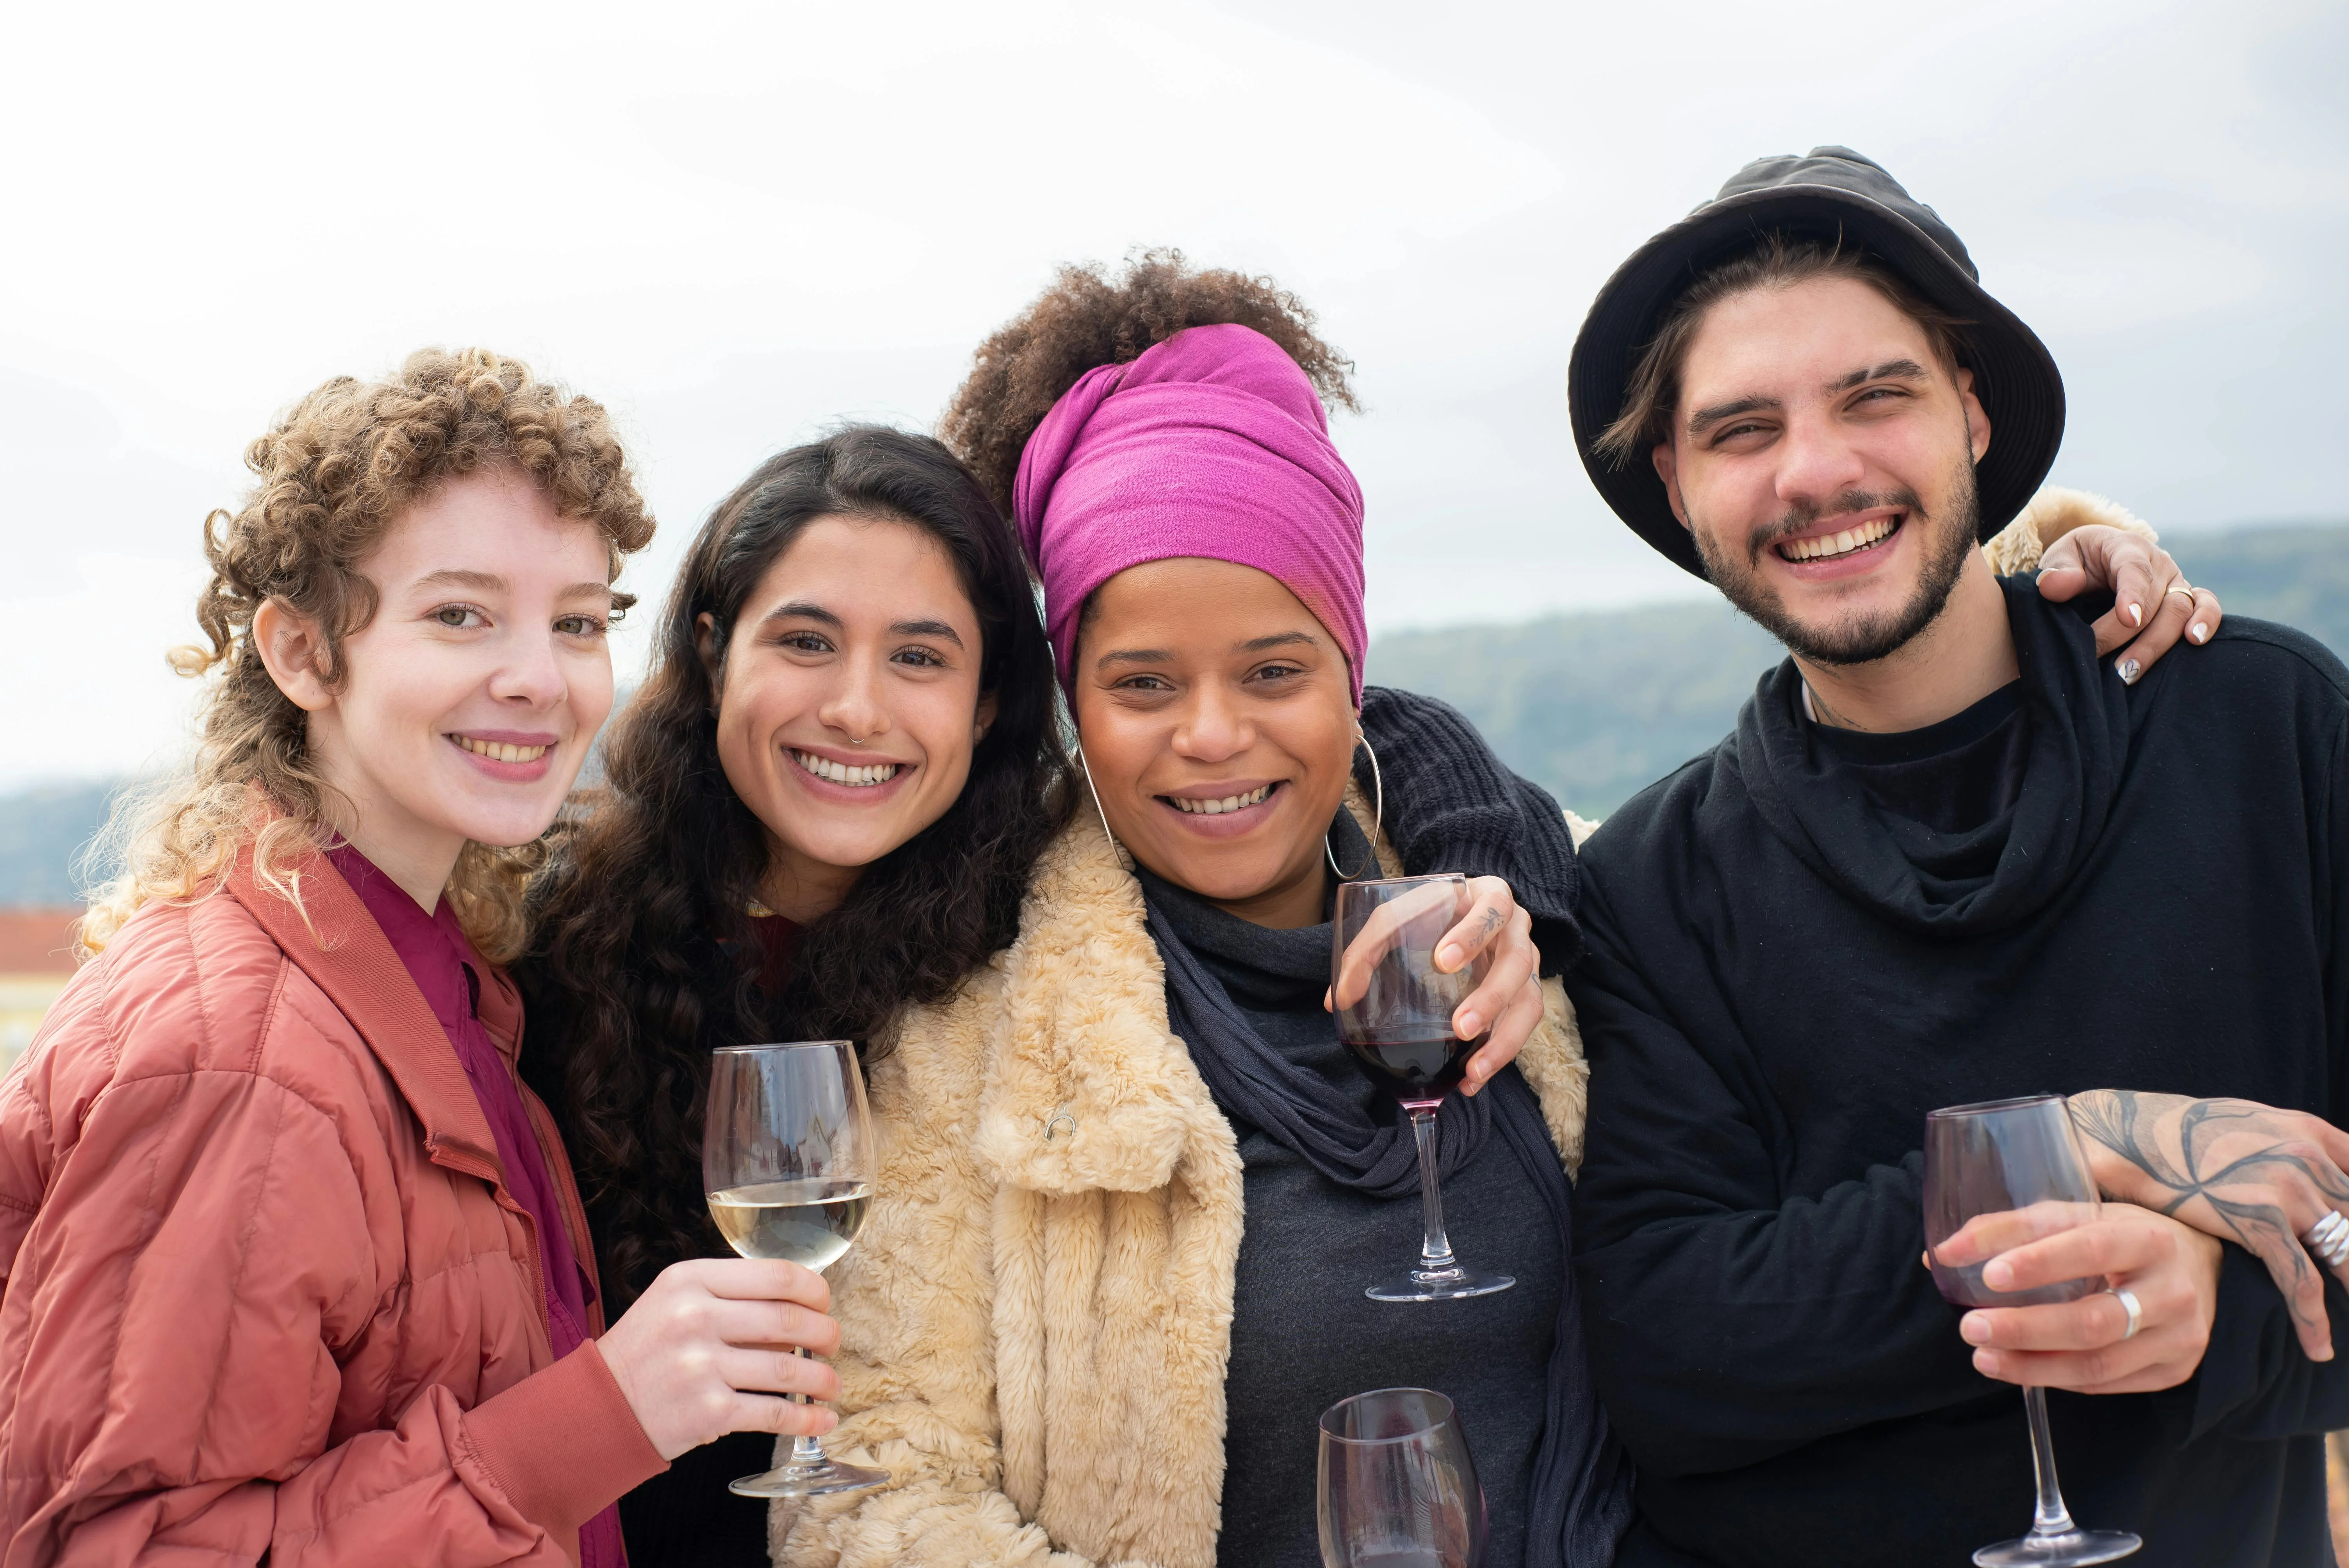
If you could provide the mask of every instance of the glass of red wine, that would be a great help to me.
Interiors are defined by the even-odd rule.
[[[1947,1301],[1964,1308],[2027,1306],[2071,1302],[2106,1287],[2102,1278],[2082,1278],[2011,1293],[1988,1287],[1982,1276],[1987,1263],[2004,1251],[2095,1219],[2099,1199],[2063,1097],[2048,1095],[1948,1108],[1929,1113],[1925,1141],[1924,1213],[1928,1256],[1935,1283]],[[2081,1529],[2069,1515],[2058,1485],[2044,1388],[2024,1388],[2037,1488],[2033,1524],[2027,1536],[1976,1550],[1972,1561],[1985,1568],[2069,1568],[2114,1561],[2139,1551],[2142,1540],[2132,1532]]]
[[[1422,1178],[1424,1216],[1423,1253],[1418,1264],[1399,1277],[1367,1286],[1368,1296],[1381,1301],[1420,1302],[1478,1296],[1511,1288],[1513,1277],[1481,1274],[1460,1264],[1445,1235],[1435,1145],[1436,1109],[1460,1080],[1481,1038],[1464,1041],[1453,1032],[1452,1016],[1489,967],[1483,954],[1455,973],[1442,973],[1433,960],[1436,944],[1465,916],[1471,903],[1465,878],[1454,874],[1341,882],[1338,888],[1333,923],[1332,1003],[1340,1036],[1368,1076],[1400,1102],[1413,1128]]]
[[[1317,1475],[1317,1521],[1320,1557],[1326,1568],[1481,1568],[1487,1549],[1488,1514],[1477,1472],[1453,1403],[1443,1394],[1421,1388],[1391,1388],[1354,1396],[1330,1408],[1319,1418]]]

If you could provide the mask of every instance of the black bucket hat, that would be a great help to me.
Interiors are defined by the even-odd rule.
[[[1706,576],[1690,534],[1671,512],[1662,483],[1642,454],[1619,468],[1593,450],[1597,438],[1619,414],[1633,369],[1671,304],[1703,272],[1755,245],[1767,232],[1852,244],[1889,266],[1926,300],[1970,324],[1961,332],[1961,354],[1992,427],[1992,445],[1975,470],[1984,541],[2017,515],[2043,481],[2060,445],[2064,419],[2064,386],[2052,356],[2030,328],[1982,288],[1966,247],[1930,208],[1914,200],[1880,165],[1844,147],[1822,146],[1801,157],[1783,156],[1752,161],[1726,182],[1716,197],[1647,242],[1619,267],[1600,291],[1578,337],[1569,365],[1569,408],[1577,445],[1592,482],[1620,517],[1656,549],[1695,575]]]

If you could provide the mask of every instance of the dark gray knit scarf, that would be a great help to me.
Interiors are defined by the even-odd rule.
[[[1364,691],[1363,730],[1379,757],[1387,833],[1411,875],[1441,871],[1502,877],[1533,917],[1547,975],[1580,953],[1575,851],[1560,809],[1543,790],[1508,772],[1461,714],[1436,700],[1373,686]],[[1419,1184],[1414,1138],[1404,1118],[1381,1124],[1316,1073],[1290,1063],[1264,1041],[1219,982],[1180,939],[1156,903],[1145,897],[1146,923],[1164,965],[1170,1026],[1186,1044],[1218,1107],[1293,1150],[1328,1180],[1382,1200],[1416,1196]],[[1548,1409],[1528,1505],[1527,1568],[1607,1568],[1630,1514],[1630,1467],[1609,1430],[1588,1373],[1578,1302],[1569,1264],[1561,1297],[1547,1383]],[[1496,1130],[1522,1164],[1549,1209],[1567,1256],[1571,1259],[1570,1192],[1534,1091],[1512,1067],[1473,1099],[1448,1098],[1438,1118],[1439,1170],[1447,1177],[1466,1164]],[[1331,827],[1330,846],[1340,866],[1376,873],[1367,840],[1342,809]]]

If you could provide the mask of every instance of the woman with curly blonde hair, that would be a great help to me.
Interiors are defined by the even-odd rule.
[[[559,810],[614,696],[605,630],[627,602],[611,583],[653,531],[605,411],[488,352],[419,353],[384,382],[328,381],[247,450],[258,482],[241,510],[207,520],[202,647],[180,650],[178,667],[208,682],[195,760],[140,808],[121,872],[83,925],[90,953],[0,1099],[0,1563],[129,1562],[195,1554],[248,1563],[624,1563],[614,1500],[682,1452],[729,1431],[820,1431],[833,1418],[777,1396],[833,1391],[829,1372],[777,1346],[835,1345],[822,1279],[790,1264],[700,1259],[667,1271],[605,1332],[584,1212],[554,1123],[515,1076],[522,1007],[499,964],[522,945],[522,861]]]

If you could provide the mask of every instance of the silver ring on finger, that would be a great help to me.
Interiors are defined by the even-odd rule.
[[[2303,1234],[2302,1239],[2305,1245],[2330,1267],[2338,1268],[2349,1262],[2349,1219],[2336,1210],[2330,1211]]]
[[[2127,1326],[2121,1339],[2125,1341],[2135,1336],[2141,1326],[2141,1305],[2132,1291],[2124,1287],[2112,1287],[2107,1290],[2127,1312]]]

